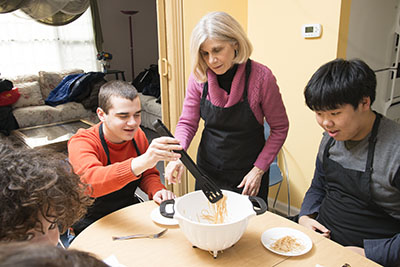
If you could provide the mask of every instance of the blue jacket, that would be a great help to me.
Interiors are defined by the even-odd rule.
[[[71,90],[70,88],[73,83],[78,79],[86,73],[81,73],[79,74],[72,74],[65,77],[64,78],[57,86],[57,87],[52,90],[49,95],[45,101],[46,104],[49,105],[54,106],[65,103],[69,101],[70,101],[69,96]]]

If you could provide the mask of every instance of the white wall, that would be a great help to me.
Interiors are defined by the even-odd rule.
[[[399,26],[397,15],[399,8],[399,0],[352,0],[349,23],[347,54],[347,59],[358,58],[363,60],[374,70],[390,67],[392,63],[394,38],[395,28]],[[385,114],[385,102],[388,98],[389,94],[390,78],[389,80],[390,72],[379,72],[377,75],[377,98],[373,106],[374,109],[381,113]]]
[[[131,73],[129,20],[128,15],[121,14],[120,10],[136,10],[140,12],[132,16],[134,57],[134,64],[135,76],[145,68],[148,68],[150,64],[157,64],[158,58],[158,47],[156,5],[156,0],[98,0],[100,16],[104,39],[103,50],[111,53],[113,56],[111,63],[111,69],[124,70],[127,81],[132,81]]]

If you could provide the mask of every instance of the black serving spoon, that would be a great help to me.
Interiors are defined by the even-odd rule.
[[[200,187],[207,198],[211,203],[215,203],[223,197],[223,194],[220,188],[207,176],[202,172],[186,152],[185,150],[175,150],[173,151],[182,155],[180,159],[182,162],[200,184]],[[163,124],[161,120],[157,119],[157,120],[153,122],[153,126],[157,132],[161,136],[165,136],[174,137],[167,127]]]

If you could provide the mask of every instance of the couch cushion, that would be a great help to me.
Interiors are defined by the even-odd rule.
[[[141,126],[143,126],[150,129],[155,130],[152,124],[156,119],[161,119],[161,104],[157,103],[156,100],[157,100],[154,96],[144,95],[141,93],[139,93],[139,97],[141,102],[141,106],[142,110],[141,115]]]
[[[83,105],[81,103],[73,102],[69,102],[64,104],[58,105],[55,107],[59,113],[59,117],[61,121],[65,121],[69,120],[78,119],[84,118],[89,116],[93,113],[89,110],[85,109]]]
[[[18,87],[18,91],[21,95],[17,102],[12,105],[13,108],[17,108],[30,106],[34,106],[43,105],[44,103],[40,89],[39,83],[40,82],[37,81],[33,82],[29,82],[18,84],[14,84],[14,87]]]
[[[72,70],[68,70],[60,72],[55,72],[39,71],[39,81],[42,95],[43,99],[46,99],[51,91],[60,83],[65,76],[72,74],[83,73],[84,71],[80,69],[76,69]]]
[[[37,75],[22,75],[18,76],[12,77],[7,78],[9,77],[4,78],[7,79],[11,81],[15,84],[19,84],[28,82],[32,82],[39,81],[39,76]]]
[[[47,105],[41,105],[39,106],[31,106],[27,107],[17,108],[13,110],[13,114],[17,121],[20,127],[21,128],[40,125],[56,122],[60,121],[58,112],[55,108]]]
[[[91,111],[84,109],[83,105],[79,103],[73,102],[68,103],[64,104],[53,107],[48,105],[34,106],[27,107],[17,108],[13,110],[13,114],[19,124],[20,128],[40,125],[83,118],[91,116]]]
[[[161,117],[161,104],[160,104],[156,102],[157,98],[153,97],[155,96],[144,95],[141,93],[139,93],[139,95],[141,103],[142,110],[144,110],[149,113],[154,115],[157,116]]]

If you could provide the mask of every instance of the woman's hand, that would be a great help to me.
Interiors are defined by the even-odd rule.
[[[163,201],[170,199],[174,199],[176,197],[174,193],[168,190],[164,189],[158,191],[154,194],[153,199],[154,201],[159,204]]]
[[[181,181],[181,177],[183,173],[184,169],[183,163],[179,160],[175,160],[177,161],[172,161],[168,163],[165,169],[165,173],[164,174],[165,178],[168,182],[168,184],[174,184],[178,182],[179,184]]]
[[[255,165],[248,174],[244,177],[242,181],[236,188],[240,188],[244,187],[243,191],[242,192],[243,195],[255,196],[258,194],[261,183],[261,181],[262,177],[265,172],[257,167]]]
[[[328,230],[325,226],[321,224],[316,220],[310,217],[310,216],[305,215],[300,217],[298,223],[303,226],[314,231],[321,232],[324,237],[330,238],[330,230]]]

